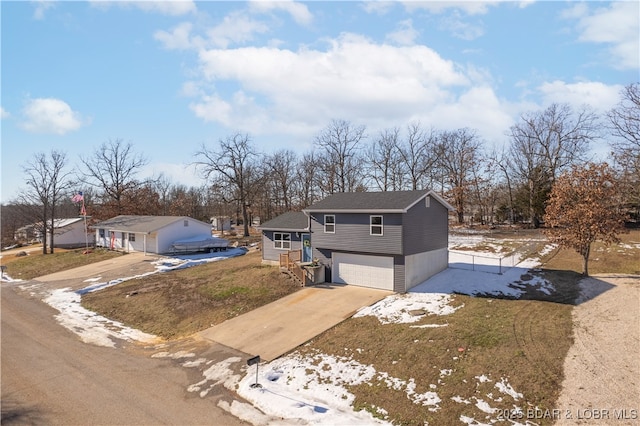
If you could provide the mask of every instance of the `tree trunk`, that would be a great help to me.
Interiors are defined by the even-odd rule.
[[[535,225],[536,219],[535,211],[534,206],[534,184],[533,180],[529,179],[529,214],[530,226],[536,228],[537,226]]]
[[[248,223],[249,219],[248,215],[247,206],[243,201],[242,206],[243,226],[244,237],[248,237],[250,235],[249,232],[249,225]]]
[[[590,254],[590,243],[585,249],[582,254],[583,260],[582,265],[583,263],[583,267],[582,274],[583,276],[587,277],[589,276],[588,267],[588,262]]]

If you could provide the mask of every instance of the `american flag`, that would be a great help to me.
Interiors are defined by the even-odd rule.
[[[84,200],[83,196],[83,192],[80,191],[71,198],[72,202],[76,203],[80,202]]]

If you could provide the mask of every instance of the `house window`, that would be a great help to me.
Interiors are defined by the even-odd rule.
[[[381,216],[370,216],[370,235],[383,235],[383,217]]]
[[[430,207],[430,196],[427,196],[425,199],[425,207],[428,208]]]
[[[184,227],[188,227],[189,226],[189,222],[188,220],[184,220]]]
[[[327,233],[335,233],[335,215],[325,215],[324,218],[324,232]]]
[[[291,249],[291,234],[289,233],[274,233],[274,248],[277,249],[287,250]]]
[[[99,236],[100,238],[104,238],[105,236],[105,229],[99,229]]]
[[[128,236],[129,241],[131,242],[135,242],[135,233],[129,233]]]

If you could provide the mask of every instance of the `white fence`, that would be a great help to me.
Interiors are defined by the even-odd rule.
[[[516,265],[522,260],[519,253],[514,252],[507,256],[502,257],[486,255],[480,255],[473,253],[469,253],[461,251],[455,251],[449,250],[449,268],[463,269],[497,274],[501,274],[506,270]]]

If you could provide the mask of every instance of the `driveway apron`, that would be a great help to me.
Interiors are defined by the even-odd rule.
[[[139,252],[135,252],[129,254],[63,271],[45,275],[34,278],[34,281],[45,283],[51,288],[62,287],[70,287],[75,290],[89,285],[87,280],[99,278],[102,283],[113,279],[117,279],[134,276],[150,272],[156,270],[153,262],[160,258],[156,255],[149,256]]]
[[[309,340],[350,317],[360,308],[372,305],[393,292],[348,285],[326,284],[312,287],[306,287],[294,293],[269,304],[210,328],[200,333],[201,337],[241,351],[250,355],[259,355],[262,360],[271,361],[303,344]]]

